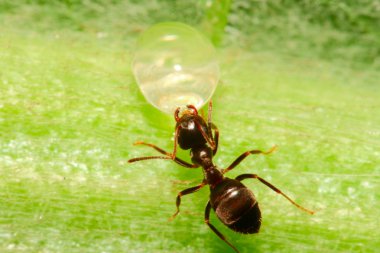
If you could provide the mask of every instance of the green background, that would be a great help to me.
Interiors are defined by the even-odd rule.
[[[313,216],[303,213],[265,186],[255,181],[246,181],[259,200],[263,216],[262,231],[256,235],[240,235],[224,227],[212,213],[211,220],[241,252],[379,252],[380,161],[380,29],[380,9],[377,1],[278,1],[117,1],[88,1],[0,0],[0,252],[233,252],[230,248],[217,238],[203,222],[203,214],[208,195],[208,188],[183,198],[180,216],[170,223],[168,219],[175,210],[175,196],[180,190],[198,184],[202,179],[201,170],[188,170],[168,161],[149,161],[133,164],[126,163],[132,157],[156,154],[151,149],[131,146],[137,140],[149,141],[171,151],[174,118],[161,113],[146,102],[138,89],[129,67],[135,42],[139,34],[150,25],[162,21],[180,21],[195,26],[211,38],[217,47],[221,66],[221,81],[213,98],[214,106],[213,120],[221,131],[220,148],[214,162],[223,169],[243,152],[252,149],[266,150],[276,143],[280,148],[269,156],[249,157],[237,168],[229,173],[231,177],[243,173],[256,173],[271,182],[301,204],[318,212]],[[188,158],[188,152],[181,152],[180,157]]]

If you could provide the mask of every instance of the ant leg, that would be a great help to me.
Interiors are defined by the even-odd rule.
[[[172,159],[175,160],[176,156],[177,147],[179,132],[181,126],[179,125],[178,125],[175,130],[174,145],[173,151],[171,155]]]
[[[176,205],[177,209],[175,213],[171,216],[170,221],[174,219],[178,214],[180,212],[179,208],[181,203],[181,197],[185,195],[193,193],[199,190],[206,185],[206,182],[202,182],[202,183],[194,187],[189,188],[182,191],[178,193],[176,200]]]
[[[217,128],[215,124],[212,123],[212,101],[210,98],[208,109],[208,120],[207,118],[208,126],[208,136],[210,136],[213,143],[214,143],[213,154],[214,156],[216,153],[218,148],[219,134],[218,128]],[[214,137],[212,134],[212,129],[214,129]]]
[[[197,165],[188,163],[179,158],[176,157],[174,160],[170,157],[164,156],[148,156],[144,157],[140,157],[134,158],[128,160],[128,163],[132,163],[134,162],[146,160],[159,159],[172,160],[178,164],[184,167],[189,168],[198,168],[199,166]]]
[[[161,156],[153,156],[134,158],[127,161],[130,163],[143,160],[158,159],[167,159],[167,160],[171,159],[178,164],[184,167],[189,168],[196,168],[200,166],[193,164],[191,164],[189,163],[177,157],[176,156],[173,160],[171,154],[153,144],[146,143],[144,142],[139,141],[133,144],[136,145],[143,145],[151,147],[162,154],[166,155],[165,157]]]
[[[295,202],[289,197],[276,187],[262,178],[255,174],[241,174],[235,178],[236,180],[241,181],[248,178],[257,179],[262,183],[269,187],[270,188],[277,193],[282,195],[284,197],[290,202],[298,208],[310,214],[314,214],[316,212],[303,207]]]
[[[128,160],[128,163],[131,163],[139,161],[148,160],[155,159],[159,159],[172,160],[172,158],[171,157],[161,156],[148,156],[144,157],[140,157],[134,158]]]
[[[208,124],[210,128],[212,121],[212,101],[210,98],[208,109]]]
[[[219,136],[219,131],[217,127],[214,123],[213,124],[211,119],[212,111],[212,101],[210,98],[210,102],[208,104],[207,123],[208,127],[207,132],[208,130],[208,136],[211,136],[211,140],[213,141],[215,145],[213,151],[213,155],[215,155],[218,150]],[[212,128],[214,131],[214,137],[212,134]]]
[[[205,132],[202,128],[202,127],[198,121],[195,121],[195,124],[197,128],[201,133],[204,138],[209,145],[211,146],[212,150],[215,150],[215,145],[214,141],[212,137],[212,134],[209,134],[210,130],[209,129],[211,128],[207,127],[207,132]]]
[[[248,151],[239,156],[230,166],[225,169],[222,170],[222,174],[224,174],[236,167],[238,164],[248,156],[252,154],[262,154],[266,155],[272,153],[277,147],[278,146],[273,146],[271,149],[265,152],[260,150],[254,150]]]
[[[213,139],[215,143],[215,149],[213,150],[213,154],[214,156],[217,152],[219,140],[219,131],[216,125],[212,123],[211,122],[211,127],[214,131],[214,135]]]
[[[210,223],[209,218],[211,209],[211,205],[209,200],[208,202],[205,209],[205,219],[204,221],[217,236],[226,243],[233,249],[235,250],[235,252],[239,253],[239,251],[228,241],[227,240],[224,235],[220,232]]]

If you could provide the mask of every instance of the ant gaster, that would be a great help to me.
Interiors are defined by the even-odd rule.
[[[204,175],[204,180],[198,185],[184,190],[178,193],[176,200],[176,205],[177,209],[171,218],[175,218],[178,214],[182,196],[196,192],[206,185],[210,186],[210,197],[205,209],[205,222],[215,234],[237,252],[239,252],[210,222],[209,218],[211,209],[212,208],[221,222],[231,229],[237,232],[247,234],[258,233],[261,225],[261,214],[258,203],[254,195],[241,181],[248,178],[257,179],[277,193],[283,196],[294,205],[298,208],[310,214],[315,212],[301,206],[296,203],[276,187],[267,181],[255,174],[242,174],[233,179],[223,176],[229,171],[236,167],[243,159],[252,154],[270,154],[276,149],[276,145],[267,151],[254,150],[248,151],[239,156],[230,166],[220,171],[213,163],[212,158],[216,153],[218,148],[219,132],[217,128],[211,121],[212,104],[210,100],[208,111],[208,117],[207,122],[199,115],[196,108],[192,105],[188,105],[186,109],[180,114],[180,107],[175,111],[174,115],[176,122],[173,153],[169,153],[154,145],[143,142],[136,142],[135,145],[145,145],[153,148],[165,156],[151,156],[134,158],[129,160],[130,163],[143,160],[158,159],[170,159],[182,166],[189,168],[195,168],[202,167]],[[190,150],[192,165],[176,156],[177,143],[181,149]]]

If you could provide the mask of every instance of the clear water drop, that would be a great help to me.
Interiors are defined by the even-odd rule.
[[[214,92],[219,80],[219,66],[216,55],[215,49],[208,39],[195,29],[185,24],[174,22],[166,22],[154,25],[141,34],[139,38],[132,66],[136,80],[141,90],[147,101],[162,111],[167,113],[172,114],[177,107],[191,104],[199,108],[204,105]]]

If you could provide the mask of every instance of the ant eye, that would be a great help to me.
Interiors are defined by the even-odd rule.
[[[188,127],[188,123],[189,122],[185,121],[181,123],[181,127],[183,128],[187,128]]]

